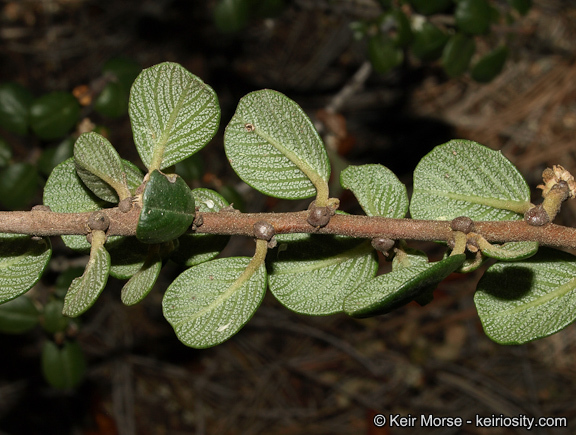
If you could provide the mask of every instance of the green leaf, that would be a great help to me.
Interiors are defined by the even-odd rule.
[[[187,181],[200,180],[205,172],[205,166],[204,161],[200,154],[196,154],[180,162],[176,163],[174,172],[178,174]]]
[[[474,80],[481,83],[488,83],[501,73],[508,56],[508,47],[503,45],[497,48],[480,59],[473,67],[471,71],[471,75]]]
[[[86,361],[82,350],[80,346],[77,342],[65,341],[63,345],[59,347],[56,343],[47,340],[44,343],[41,360],[43,376],[49,384],[55,388],[65,390],[74,388],[80,384],[84,377],[86,370]]]
[[[325,315],[341,312],[343,300],[350,291],[361,283],[374,277],[377,269],[377,262],[371,245],[367,241],[361,242],[349,238],[312,235],[297,235],[290,237],[281,237],[279,247],[269,255],[274,260],[269,263],[269,287],[274,296],[286,307],[298,313],[313,315]]]
[[[64,302],[59,299],[51,299],[45,306],[43,312],[43,318],[42,325],[45,331],[50,334],[54,334],[65,331],[71,321],[70,318],[64,316],[62,313],[64,306]]]
[[[514,263],[496,263],[488,269],[480,281],[474,299],[485,333],[493,340],[502,344],[521,344],[550,335],[566,327],[576,319],[576,257],[570,254],[548,248],[541,248],[536,255],[527,260]]]
[[[134,237],[122,237],[118,240],[113,242],[108,242],[106,246],[111,258],[111,262],[110,275],[118,279],[129,279],[141,269],[147,256],[149,245],[143,243]]]
[[[122,302],[126,305],[133,305],[144,299],[152,289],[160,273],[162,266],[162,260],[157,249],[150,249],[147,257],[141,268],[138,270],[122,288],[121,297]]]
[[[391,39],[396,47],[405,47],[412,41],[412,32],[409,19],[401,9],[392,9],[390,12],[382,15],[379,24],[380,29],[385,32]]]
[[[40,97],[33,102],[30,107],[30,124],[32,129],[37,136],[44,140],[51,140],[56,139],[65,135],[74,127],[80,116],[80,107],[78,102],[72,94],[65,92],[53,92]]]
[[[457,33],[451,37],[444,48],[442,56],[442,65],[447,74],[451,77],[457,77],[466,72],[476,48],[474,39],[461,33]]]
[[[260,263],[256,270],[249,270],[250,258],[242,257],[234,257],[214,260],[192,267],[181,274],[168,288],[163,299],[163,308],[164,316],[174,329],[179,340],[188,346],[196,348],[206,348],[222,343],[234,335],[247,323],[259,306],[265,294],[267,278],[264,265]]]
[[[502,245],[491,245],[487,248],[481,247],[482,253],[488,257],[503,261],[515,261],[527,259],[535,254],[538,250],[538,242],[509,242]]]
[[[15,163],[3,169],[0,173],[0,202],[8,208],[14,210],[27,208],[36,194],[39,184],[39,175],[35,167],[28,163]]]
[[[51,256],[51,247],[49,239],[44,238],[39,241],[32,240],[30,236],[24,235],[0,233],[0,303],[3,303],[19,296],[29,290],[39,279],[43,273]]]
[[[110,256],[104,245],[105,236],[103,232],[93,232],[93,239],[92,246],[88,263],[82,276],[73,280],[64,299],[64,305],[63,314],[69,317],[76,317],[88,310],[94,303],[106,285],[110,268]],[[102,233],[100,238],[97,233]]]
[[[452,0],[410,0],[409,2],[414,8],[418,13],[425,15],[430,15],[438,13],[443,12],[452,4]]]
[[[250,16],[250,6],[246,0],[219,0],[214,9],[214,22],[216,26],[221,32],[228,33],[236,32],[245,27]]]
[[[0,305],[0,332],[11,334],[21,334],[31,330],[39,323],[39,313],[33,302],[29,297],[23,295],[12,300]]]
[[[422,298],[428,301],[431,297],[431,293],[442,280],[455,271],[463,264],[466,258],[464,254],[453,255],[437,262],[428,263],[425,256],[419,255],[408,254],[400,261],[404,264],[397,264],[393,271],[379,276],[361,284],[345,299],[343,307],[345,312],[350,316],[362,318],[385,314],[406,304],[413,300]]]
[[[411,45],[412,54],[421,60],[426,61],[433,61],[439,58],[442,54],[444,47],[450,37],[440,29],[427,21],[424,21],[421,25],[414,29],[413,38],[413,42]]]
[[[177,238],[190,228],[195,216],[195,202],[191,191],[183,179],[175,174],[166,175],[156,170],[151,173],[142,196],[142,207],[136,231],[137,238],[144,243],[160,243],[169,241]]]
[[[45,149],[40,156],[37,162],[37,166],[40,173],[47,177],[49,176],[55,167],[64,161],[73,156],[74,140],[70,135],[60,142],[60,144]]]
[[[370,38],[368,42],[368,50],[369,58],[375,71],[383,75],[401,64],[404,58],[404,54],[402,50],[396,46],[396,44],[386,35],[379,33]]]
[[[96,211],[104,207],[107,204],[94,195],[84,184],[77,175],[73,158],[70,158],[59,165],[53,170],[46,183],[44,190],[44,204],[50,207],[52,211],[62,213],[75,213]],[[86,240],[86,236],[67,236],[65,235],[61,237],[66,245],[72,249],[84,251],[90,249],[90,245]]]
[[[225,150],[230,163],[235,171],[246,183],[265,194],[279,198],[294,199],[303,199],[314,195],[318,189],[326,189],[324,195],[327,200],[327,184],[330,173],[330,167],[326,151],[318,134],[309,118],[297,104],[279,92],[268,90],[261,90],[250,93],[242,98],[232,119],[226,128],[224,138]]]
[[[138,74],[142,71],[142,67],[139,63],[132,59],[123,57],[115,57],[108,60],[104,65],[102,69],[102,72],[107,75],[111,75],[115,78],[115,82],[120,84],[124,90],[129,91]]]
[[[218,128],[220,117],[220,110],[215,92],[201,80],[176,63],[165,62],[142,71],[133,84],[130,95],[129,111],[136,147],[143,162],[150,172],[155,169],[163,169],[189,157],[207,144],[215,134]]]
[[[12,132],[22,135],[27,134],[29,123],[29,108],[33,98],[31,92],[26,88],[18,83],[10,82],[0,84],[0,127]]]
[[[420,161],[414,173],[414,191],[410,206],[411,216],[416,219],[451,220],[459,216],[467,216],[474,220],[515,220],[523,218],[523,214],[530,206],[530,190],[521,174],[499,151],[495,151],[471,141],[461,140],[454,140],[435,148]]]
[[[341,173],[340,179],[342,187],[351,190],[357,198],[365,213],[369,216],[382,216],[392,218],[404,218],[408,210],[409,203],[405,185],[401,183],[394,173],[384,166],[376,164],[370,164],[359,166],[349,166]]]
[[[81,134],[74,145],[74,160],[78,174],[85,183],[95,194],[103,199],[108,200],[109,195],[103,195],[99,194],[100,189],[91,189],[93,175],[104,181],[107,185],[113,188],[120,200],[131,196],[127,183],[124,167],[122,160],[115,149],[105,137],[93,132]]]
[[[522,15],[526,15],[529,11],[532,6],[533,2],[532,0],[508,0],[509,4],[515,9]]]
[[[484,34],[488,32],[490,24],[492,13],[490,6],[487,0],[459,0],[456,5],[456,9],[454,13],[456,24],[459,30],[465,33],[473,35]]]
[[[177,263],[190,267],[210,260],[217,256],[220,252],[227,244],[230,238],[229,236],[206,234],[185,234],[179,237],[179,247],[172,253],[170,258]],[[223,197],[213,190],[202,188],[191,190],[200,213],[207,213],[218,212],[223,208],[229,205]]]
[[[128,110],[128,100],[129,96],[128,89],[126,89],[118,82],[108,82],[102,91],[96,98],[94,102],[94,107],[95,111],[105,116],[112,118],[117,118],[126,114]]]
[[[7,166],[9,162],[12,157],[12,151],[10,146],[4,139],[0,137],[0,168]]]

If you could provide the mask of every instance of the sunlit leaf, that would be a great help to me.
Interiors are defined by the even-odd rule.
[[[94,232],[92,246],[89,260],[83,275],[72,282],[64,300],[64,305],[63,314],[70,317],[76,317],[88,310],[95,302],[107,283],[110,266],[110,256],[104,246],[104,240],[96,241],[96,232]]]
[[[267,279],[264,264],[253,271],[246,271],[251,259],[243,257],[234,257],[212,260],[190,268],[181,274],[168,288],[163,299],[163,311],[165,317],[174,329],[180,341],[189,347],[202,348],[214,346],[225,341],[237,333],[253,315],[264,297]]]
[[[107,201],[113,202],[116,198],[123,199],[130,196],[130,190],[127,183],[127,178],[122,160],[115,149],[105,137],[93,132],[81,134],[74,145],[74,160],[77,172],[79,176],[90,189],[99,197]],[[93,188],[94,176],[104,182],[102,187]],[[104,190],[105,194],[100,191]]]
[[[145,166],[150,170],[166,168],[190,156],[206,145],[211,140],[218,128],[220,116],[220,110],[215,92],[206,84],[177,63],[165,62],[143,70],[133,84],[130,95],[129,111],[136,147]]]
[[[493,340],[502,344],[520,344],[553,334],[573,323],[576,318],[576,256],[548,248],[541,248],[537,254],[526,260],[513,263],[496,263],[488,269],[480,281],[474,299],[485,333]]]
[[[344,311],[351,316],[360,318],[384,314],[394,310],[416,299],[422,298],[426,303],[431,297],[431,293],[442,280],[455,271],[465,262],[465,254],[454,255],[437,262],[428,263],[425,255],[403,254],[404,258],[397,261],[396,267],[390,272],[379,276],[360,285],[350,293],[344,302]]]
[[[471,141],[461,140],[454,140],[435,148],[420,161],[414,173],[414,191],[410,206],[411,216],[416,219],[451,220],[459,216],[467,216],[474,220],[515,220],[523,218],[523,214],[530,206],[530,190],[521,174],[499,151],[495,151]]]
[[[351,166],[342,171],[340,179],[342,187],[351,190],[357,198],[365,213],[369,216],[382,216],[392,218],[404,218],[408,210],[408,198],[405,185],[399,181],[392,171],[382,165],[370,164],[371,165]]]
[[[45,269],[51,256],[51,246],[48,238],[44,238],[38,241],[32,240],[30,236],[24,235],[0,233],[0,303],[3,303],[19,296],[27,291],[38,281]]]
[[[261,90],[250,93],[242,98],[232,119],[226,128],[224,139],[226,154],[233,169],[245,182],[261,192],[271,196],[290,199],[301,199],[313,196],[320,187],[326,188],[330,172],[330,165],[322,141],[309,118],[297,104],[282,94],[272,90]]]
[[[280,236],[278,248],[270,253],[269,272],[269,287],[274,296],[286,307],[298,313],[314,315],[325,315],[341,312],[344,299],[351,289],[375,276],[377,268],[377,261],[370,243],[347,238],[312,235]]]

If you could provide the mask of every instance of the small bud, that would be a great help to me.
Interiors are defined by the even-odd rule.
[[[125,198],[118,203],[118,207],[121,212],[123,213],[127,213],[132,209],[133,205],[133,201],[132,197],[127,197],[129,198]]]
[[[524,219],[529,225],[536,226],[542,226],[550,222],[550,218],[548,214],[541,205],[530,208],[524,215]]]
[[[275,234],[275,231],[273,226],[267,222],[263,221],[258,221],[253,226],[255,237],[262,240],[270,241]]]
[[[32,207],[31,211],[37,211],[50,212],[51,210],[49,206],[43,205],[36,205]]]
[[[319,207],[313,206],[309,211],[307,221],[310,225],[316,228],[324,227],[328,224],[333,213],[328,207]]]
[[[100,211],[92,213],[88,221],[88,227],[93,230],[97,230],[106,231],[110,224],[110,220],[108,216],[104,213]]]
[[[455,217],[451,222],[451,229],[454,231],[458,231],[467,234],[474,230],[474,224],[472,219],[466,216]]]
[[[395,242],[394,240],[384,237],[377,237],[372,239],[371,243],[373,248],[381,252],[386,256],[388,255],[388,251],[394,246]]]

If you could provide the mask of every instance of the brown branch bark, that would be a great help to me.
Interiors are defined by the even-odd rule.
[[[288,213],[255,213],[251,214],[236,212],[202,213],[203,224],[194,231],[197,233],[254,236],[254,223],[261,221],[268,222],[274,227],[276,234],[291,233],[304,233],[337,234],[360,238],[386,237],[392,239],[420,240],[425,241],[448,241],[453,237],[449,221],[436,221],[405,219],[394,219],[353,215],[334,215],[326,227],[314,228],[307,221],[308,211]],[[47,211],[16,211],[12,212],[0,212],[0,233],[19,233],[39,236],[78,235],[86,234],[90,231],[87,224],[91,213],[58,213]],[[474,222],[475,232],[482,235],[489,242],[536,241],[543,245],[576,249],[576,228],[567,227],[551,224],[540,226],[532,226],[523,221],[486,221]],[[135,236],[140,210],[136,207],[124,214],[117,208],[103,210],[111,220],[107,235]]]

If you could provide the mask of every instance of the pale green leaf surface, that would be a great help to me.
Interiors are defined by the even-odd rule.
[[[0,233],[0,303],[3,303],[19,296],[27,291],[38,281],[45,269],[51,256],[51,245],[48,238],[44,238],[39,241],[32,240],[30,236],[26,235]]]
[[[347,314],[354,317],[368,317],[387,313],[404,305],[413,300],[421,298],[429,299],[431,293],[441,281],[460,267],[466,258],[464,254],[449,256],[441,261],[430,263],[424,263],[419,255],[409,259],[407,264],[399,265],[391,272],[376,277],[360,285],[345,299],[343,307]]]
[[[179,237],[179,247],[172,253],[170,258],[177,263],[190,267],[210,260],[217,256],[227,244],[230,238],[229,236],[216,235],[210,234],[185,234]],[[227,201],[219,194],[211,189],[201,188],[191,190],[197,206],[200,213],[205,213],[218,212],[223,208],[229,205]]]
[[[539,242],[531,242],[510,242],[500,245],[493,245],[489,248],[482,248],[482,253],[488,257],[504,261],[515,261],[527,259],[535,254],[538,250]]]
[[[174,329],[180,341],[189,347],[202,348],[214,346],[228,339],[238,332],[253,315],[264,297],[267,279],[264,265],[260,266],[252,276],[247,276],[243,273],[252,259],[244,257],[234,257],[213,260],[190,268],[177,277],[166,291],[163,301],[164,316]]]
[[[232,167],[242,180],[262,193],[279,198],[294,199],[308,198],[316,194],[317,185],[327,185],[330,173],[330,167],[326,151],[318,134],[309,118],[297,104],[279,92],[268,90],[259,90],[246,95],[240,100],[236,112],[225,130],[224,141],[226,154]]]
[[[93,174],[114,189],[116,196],[122,199],[130,195],[122,161],[118,153],[107,139],[101,135],[94,132],[88,132],[79,136],[74,145],[74,158],[78,174],[88,187],[91,188],[91,176],[89,181],[85,180],[86,174]],[[108,198],[104,198],[95,191],[91,189],[96,195],[108,201]]]
[[[471,141],[461,140],[454,140],[435,148],[420,161],[414,173],[414,191],[410,206],[411,216],[416,219],[451,220],[459,216],[467,216],[474,220],[515,220],[523,218],[523,214],[530,206],[530,190],[521,174],[499,151],[495,151]]]
[[[162,260],[156,250],[150,252],[143,265],[130,279],[123,287],[121,293],[121,300],[126,305],[133,305],[144,299],[152,289],[160,273],[162,266]]]
[[[136,79],[130,92],[129,111],[136,147],[145,166],[150,170],[166,168],[192,155],[207,144],[217,131],[220,118],[220,110],[216,94],[210,86],[178,64],[169,62],[165,62],[144,70]]]
[[[43,203],[50,207],[53,212],[66,213],[75,213],[96,211],[104,207],[106,203],[100,199],[87,188],[78,176],[75,169],[74,159],[70,158],[60,164],[53,170],[46,183],[44,190]],[[90,245],[86,240],[86,236],[68,236],[64,235],[62,238],[64,242],[69,248],[77,250],[85,251],[90,249]]]
[[[284,306],[298,313],[313,315],[325,315],[341,312],[344,299],[351,289],[357,287],[360,283],[372,279],[376,273],[377,263],[374,252],[369,243],[341,237],[333,238],[327,236],[308,235],[294,238],[292,242],[282,242],[277,249],[270,253],[269,274],[269,286],[272,293]]]
[[[398,179],[394,173],[384,166],[377,164],[368,164],[360,166],[348,166],[341,174],[340,179],[342,187],[350,190],[353,192],[364,211],[369,216],[381,216],[391,218],[404,218],[408,210],[408,198],[405,185]]]
[[[88,310],[94,303],[104,288],[107,282],[110,266],[110,256],[105,247],[103,245],[91,252],[90,259],[82,276],[73,280],[65,296],[63,314],[70,317],[76,317]]]
[[[526,260],[513,263],[496,263],[488,269],[480,281],[474,299],[485,333],[493,340],[502,344],[520,344],[553,334],[571,324],[576,318],[576,256],[548,248],[541,248],[537,254]]]

